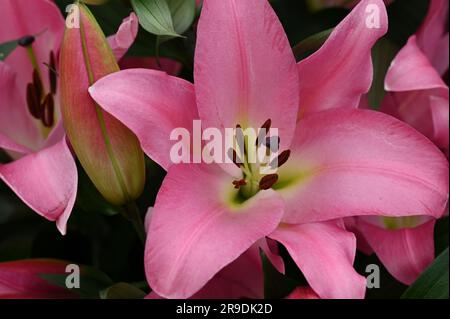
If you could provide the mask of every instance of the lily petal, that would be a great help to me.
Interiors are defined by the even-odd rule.
[[[238,123],[244,128],[257,129],[270,118],[273,128],[277,128],[281,137],[281,148],[287,148],[290,144],[295,128],[295,120],[298,109],[298,75],[293,54],[283,28],[268,1],[253,0],[239,1],[210,0],[204,3],[198,26],[197,47],[196,45],[194,75],[196,86],[197,100],[200,117],[207,127],[224,128],[234,128]]]
[[[417,33],[418,42],[420,47],[431,62],[436,70],[442,75],[449,69],[449,34],[448,30],[449,8],[449,0],[432,0],[430,4],[429,10],[424,22]]]
[[[354,270],[353,265],[356,252],[356,240],[353,234],[344,230],[335,220],[330,222],[290,225],[284,224],[277,228],[269,237],[281,243],[285,246],[289,253],[301,270],[311,287],[320,297],[325,299],[338,298],[364,298],[366,285],[366,280]]]
[[[156,293],[165,298],[188,298],[198,291],[215,275],[223,268],[237,258],[261,238],[272,232],[277,226],[283,214],[283,201],[273,190],[260,192],[255,196],[240,205],[232,199],[236,195],[236,191],[232,186],[232,178],[217,165],[196,164],[178,164],[170,168],[159,192],[153,211],[145,251],[145,265],[147,280]]]
[[[195,100],[194,86],[188,82],[159,71],[144,69],[130,69],[108,75],[95,83],[89,90],[90,95],[106,111],[118,119],[130,129],[138,138],[145,153],[166,170],[171,166],[170,151],[175,142],[170,140],[171,132],[176,128],[184,128],[191,132],[194,119],[198,118]]]
[[[371,50],[376,41],[387,32],[388,20],[385,5],[382,0],[363,0],[352,11],[335,29],[323,46],[315,53],[298,64],[298,68],[300,75],[300,103],[299,118],[311,113],[332,108],[340,107],[357,108],[362,95],[368,92],[372,83],[373,71],[371,56]]]
[[[401,282],[407,285],[412,284],[418,277],[431,263],[434,259],[434,231],[435,219],[431,220],[416,227],[411,228],[387,229],[377,226],[369,222],[365,222],[363,218],[359,218],[357,226],[377,255],[383,264],[392,275]]]
[[[118,30],[116,34],[111,36],[107,38],[109,44],[112,50],[114,55],[118,61],[124,56],[135,40],[138,32],[139,22],[136,15],[133,11],[128,18],[124,19]]]
[[[449,90],[439,74],[419,47],[415,36],[412,36],[405,47],[401,50],[392,63],[385,80],[385,88],[389,92],[384,99],[381,110],[386,113],[401,119],[415,128],[434,142],[442,149],[448,153],[449,146],[448,141],[448,134],[449,124],[448,120],[449,104]]]
[[[393,91],[398,92],[419,90],[434,89],[440,88],[445,90],[447,87],[439,74],[430,63],[428,59],[418,46],[416,36],[411,36],[408,42],[397,55],[392,62],[385,79],[385,89],[388,91]]]
[[[66,232],[66,225],[75,201],[77,189],[77,171],[75,162],[65,140],[63,138],[60,142],[38,152],[27,155],[18,160],[4,165],[0,165],[0,177],[26,204],[40,215],[51,221],[56,221],[56,225],[59,231],[64,235]]]
[[[449,172],[448,161],[438,148],[428,139],[406,124],[380,112],[358,109],[336,109],[322,112],[306,117],[300,122],[296,140],[293,145],[291,159],[279,172],[280,178],[275,187],[279,189],[286,201],[286,209],[285,222],[290,223],[320,221],[351,216],[367,215],[398,216],[428,215],[439,219],[447,204],[449,187],[448,176]]]

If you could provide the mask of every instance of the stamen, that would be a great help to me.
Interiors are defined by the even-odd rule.
[[[291,152],[290,150],[285,150],[275,159],[270,163],[270,166],[274,169],[278,167],[278,168],[280,167],[287,162],[290,156]]]
[[[235,132],[236,132],[235,136],[238,148],[239,148],[240,154],[245,154],[245,139],[244,134],[242,128],[240,124],[238,124],[237,123]]]
[[[43,90],[43,85],[38,72],[35,68],[33,71],[32,77],[33,79],[33,84],[35,88],[35,89],[40,102],[42,100]]]
[[[45,98],[43,103],[41,107],[42,107],[43,111],[42,116],[42,123],[47,127],[52,127],[54,123],[54,101],[53,97],[51,93],[48,93]]]
[[[35,37],[30,35],[28,35],[19,39],[17,43],[21,46],[23,47],[27,47],[31,45],[35,40]]]
[[[259,183],[259,189],[262,190],[266,190],[271,188],[278,180],[278,175],[276,174],[269,174],[271,175],[267,175],[262,178]]]
[[[271,150],[273,152],[277,152],[279,149],[280,141],[280,137],[278,136],[270,136],[272,137],[267,137],[265,141],[265,146]],[[275,141],[276,139],[276,143]]]
[[[242,180],[236,180],[232,182],[234,186],[235,189],[239,189],[241,186],[245,186],[247,183],[245,179],[240,179]]]
[[[50,90],[53,95],[57,94],[56,93],[57,85],[57,80],[56,75],[57,77],[56,70],[56,61],[55,56],[53,51],[50,52],[49,67],[49,76]]]
[[[264,140],[264,138],[268,133],[271,127],[271,119],[267,119],[261,127],[259,131],[258,136],[256,140],[256,146],[259,147]]]
[[[228,157],[232,160],[235,165],[240,168],[243,165],[241,160],[238,156],[236,152],[233,148],[230,148],[227,153]]]
[[[271,126],[271,119],[268,119],[261,127],[261,129],[265,129],[267,133],[270,130]]]
[[[35,90],[35,86],[31,83],[29,83],[26,88],[26,93],[27,103],[28,109],[30,113],[34,118],[38,119],[40,118],[39,113],[39,109],[40,103],[39,99]]]

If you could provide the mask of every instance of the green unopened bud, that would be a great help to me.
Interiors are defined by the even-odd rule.
[[[77,3],[71,13],[80,16],[67,18],[79,22],[66,26],[60,57],[61,97],[61,107],[64,126],[74,150],[81,164],[96,187],[105,198],[110,202],[117,205],[123,205],[137,198],[143,190],[145,177],[144,156],[137,138],[129,129],[94,102],[88,93],[88,88],[99,79],[111,73],[119,71],[117,63],[104,35],[94,17],[85,5]]]

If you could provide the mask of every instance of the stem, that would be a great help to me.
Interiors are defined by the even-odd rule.
[[[135,202],[133,201],[124,206],[124,215],[133,225],[136,231],[139,238],[143,244],[145,244],[146,234],[144,225],[138,208]]]

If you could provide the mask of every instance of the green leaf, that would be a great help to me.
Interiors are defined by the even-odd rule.
[[[374,71],[373,80],[371,88],[368,94],[368,98],[370,107],[375,109],[379,109],[382,101],[385,95],[384,83],[386,74],[392,61],[398,52],[400,48],[395,44],[386,38],[381,38],[375,45],[372,49],[372,53],[373,67]]]
[[[140,289],[128,283],[120,282],[109,287],[101,292],[100,291],[100,295],[102,299],[143,299],[146,295],[146,293]]]
[[[104,290],[113,284],[112,280],[108,276],[102,272],[92,267],[82,266],[80,276],[80,288],[74,288],[70,290],[78,294],[82,298],[96,299],[100,297],[100,292]],[[50,283],[63,288],[67,289],[66,284],[66,279],[68,274],[41,274],[41,279],[42,278]]]
[[[0,44],[0,61],[1,61],[5,60],[10,53],[18,46],[18,40],[14,40],[4,43]]]
[[[174,30],[179,34],[183,33],[190,27],[194,20],[196,12],[196,4],[195,0],[167,0],[168,5],[170,10],[173,22]]]
[[[164,0],[131,0],[132,6],[138,17],[141,25],[145,30],[153,34],[161,36],[168,36],[179,37],[174,28],[170,9],[168,3]]]
[[[449,299],[449,249],[447,248],[442,254],[438,256],[432,265],[427,268],[421,276],[417,279],[415,283],[406,290],[402,297],[404,299]]]

